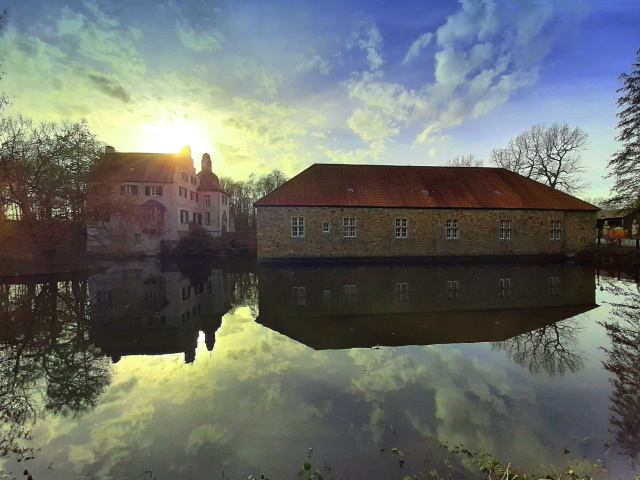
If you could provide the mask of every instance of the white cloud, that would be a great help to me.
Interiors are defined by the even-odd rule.
[[[176,31],[183,45],[188,48],[195,51],[206,51],[213,52],[221,49],[221,43],[224,39],[224,36],[221,32],[213,30],[209,31],[204,31],[201,29],[195,29],[183,20],[178,20],[175,25]]]
[[[434,37],[434,34],[430,32],[422,34],[416,41],[415,40],[407,52],[404,59],[402,63],[407,64],[416,57],[418,56],[421,50],[429,45]]]
[[[398,134],[400,130],[389,117],[379,112],[375,112],[368,109],[356,109],[351,117],[347,120],[347,125],[366,142],[374,142],[383,140]]]
[[[379,69],[384,62],[383,56],[381,52],[382,42],[382,37],[375,23],[370,22],[360,22],[355,28],[347,45],[349,49],[356,46],[363,50],[367,53],[367,61],[371,71],[375,71]]]
[[[329,62],[321,57],[321,56],[317,54],[307,59],[301,63],[296,67],[296,72],[310,72],[317,71],[324,75],[329,75],[331,70],[331,66]]]

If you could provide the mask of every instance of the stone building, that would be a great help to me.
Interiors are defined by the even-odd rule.
[[[87,249],[92,252],[151,255],[156,255],[175,246],[179,240],[191,231],[200,227],[213,236],[220,236],[226,231],[233,231],[233,223],[229,216],[229,196],[220,187],[218,177],[212,172],[212,162],[208,153],[203,155],[200,171],[197,175],[189,147],[185,147],[179,154],[135,153],[117,153],[113,147],[106,147],[105,152],[100,160],[92,170],[89,177],[90,205],[96,216],[88,227]]]
[[[332,258],[525,255],[569,255],[592,245],[597,207],[507,170],[495,168],[424,167],[322,164],[315,164],[256,203],[258,258],[263,260],[290,258]]]

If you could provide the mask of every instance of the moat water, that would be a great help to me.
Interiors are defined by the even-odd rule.
[[[36,479],[188,479],[295,478],[305,462],[327,479],[374,479],[431,478],[434,469],[441,478],[478,478],[478,467],[454,447],[492,455],[526,473],[549,473],[549,466],[576,469],[593,476],[633,478],[640,473],[640,296],[635,280],[569,263],[531,264],[263,266],[235,263],[213,265],[202,261],[165,263],[153,259],[112,263],[96,273],[44,278],[16,278],[0,283],[0,420],[2,427],[0,470],[10,478],[21,478],[25,469]]]

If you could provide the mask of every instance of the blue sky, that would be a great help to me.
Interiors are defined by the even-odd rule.
[[[100,138],[120,151],[177,152],[183,144],[190,144],[196,160],[206,151],[212,154],[216,173],[241,178],[279,168],[290,176],[316,162],[439,165],[459,154],[472,154],[488,163],[491,149],[505,146],[509,139],[536,124],[563,122],[586,129],[592,141],[583,155],[592,183],[585,196],[606,196],[611,182],[603,180],[607,160],[615,148],[618,75],[630,70],[640,43],[640,1],[570,0],[354,1],[158,1],[98,0],[76,1],[8,0],[9,21],[0,39],[5,74],[0,85],[14,103],[4,114],[25,114],[41,120],[86,119]]]

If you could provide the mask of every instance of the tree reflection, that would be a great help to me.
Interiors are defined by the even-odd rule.
[[[640,297],[637,285],[632,285],[612,282],[603,287],[608,292],[616,296],[619,301],[615,302],[608,302],[612,307],[608,321],[600,323],[605,328],[612,347],[604,349],[608,355],[608,359],[604,363],[604,368],[614,375],[610,380],[614,388],[611,396],[610,421],[612,426],[616,444],[621,454],[628,455],[635,469],[640,453]]]
[[[245,306],[249,308],[254,317],[258,317],[258,277],[256,273],[250,272],[243,272],[237,274],[235,281],[235,287],[233,291],[232,308],[234,309]]]
[[[526,368],[534,374],[545,372],[551,375],[562,375],[568,372],[576,372],[584,367],[583,360],[576,350],[577,344],[577,333],[583,328],[579,326],[576,316],[517,336],[508,340],[492,343],[492,349],[505,351],[510,359],[519,365]]]
[[[87,314],[87,281],[73,280],[60,282],[0,285],[0,436],[0,455],[16,454],[25,455],[29,450],[24,441],[28,439],[32,424],[47,413],[63,415],[76,415],[95,407],[99,397],[109,383],[111,373],[109,363],[89,341],[89,329]]]

